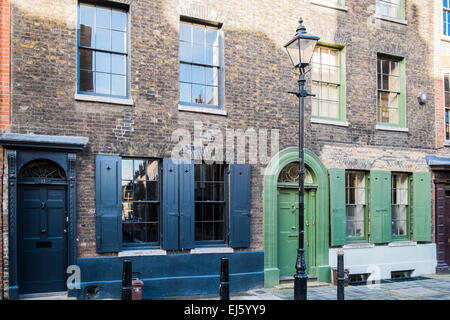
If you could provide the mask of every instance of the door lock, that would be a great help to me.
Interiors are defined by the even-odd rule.
[[[45,209],[46,203],[45,202],[41,202],[41,209]]]

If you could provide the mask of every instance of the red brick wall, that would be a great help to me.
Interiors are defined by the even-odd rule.
[[[0,132],[6,131],[5,130],[9,124],[10,82],[10,0],[0,0]],[[3,184],[0,183],[0,251],[0,299],[3,299],[4,295],[3,258],[3,206],[1,205],[3,202]],[[0,181],[3,181],[4,155],[3,148],[0,147]]]

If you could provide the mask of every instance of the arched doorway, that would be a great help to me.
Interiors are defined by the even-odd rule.
[[[291,277],[295,272],[295,261],[298,245],[298,168],[298,148],[292,147],[282,151],[272,158],[265,171],[263,191],[264,205],[264,239],[265,287],[271,287],[278,284],[283,277]],[[319,281],[330,282],[330,269],[328,259],[329,237],[328,188],[328,173],[319,158],[309,150],[305,150],[305,163],[307,171],[305,178],[305,244],[308,274],[317,277]]]
[[[44,159],[38,159],[25,164],[20,171],[18,177],[18,196],[17,233],[18,255],[18,275],[19,293],[57,292],[66,290],[67,247],[67,180],[65,172],[59,165],[52,161]]]

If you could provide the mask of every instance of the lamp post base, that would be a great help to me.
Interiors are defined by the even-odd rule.
[[[304,252],[304,249],[298,249],[298,252],[296,268],[297,271],[295,276],[294,277],[294,300],[307,300],[307,282],[308,276],[306,272],[306,264]]]

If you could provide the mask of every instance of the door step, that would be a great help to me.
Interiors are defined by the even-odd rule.
[[[293,289],[294,287],[294,280],[292,276],[290,277],[284,277],[280,278],[280,282],[279,285],[274,286],[275,289]],[[308,276],[307,285],[307,287],[320,287],[327,286],[331,285],[329,283],[319,282],[317,277],[315,276]]]
[[[19,299],[22,300],[76,300],[76,297],[68,297],[66,291],[62,291],[64,292],[49,292],[43,293],[23,294],[19,295]]]

